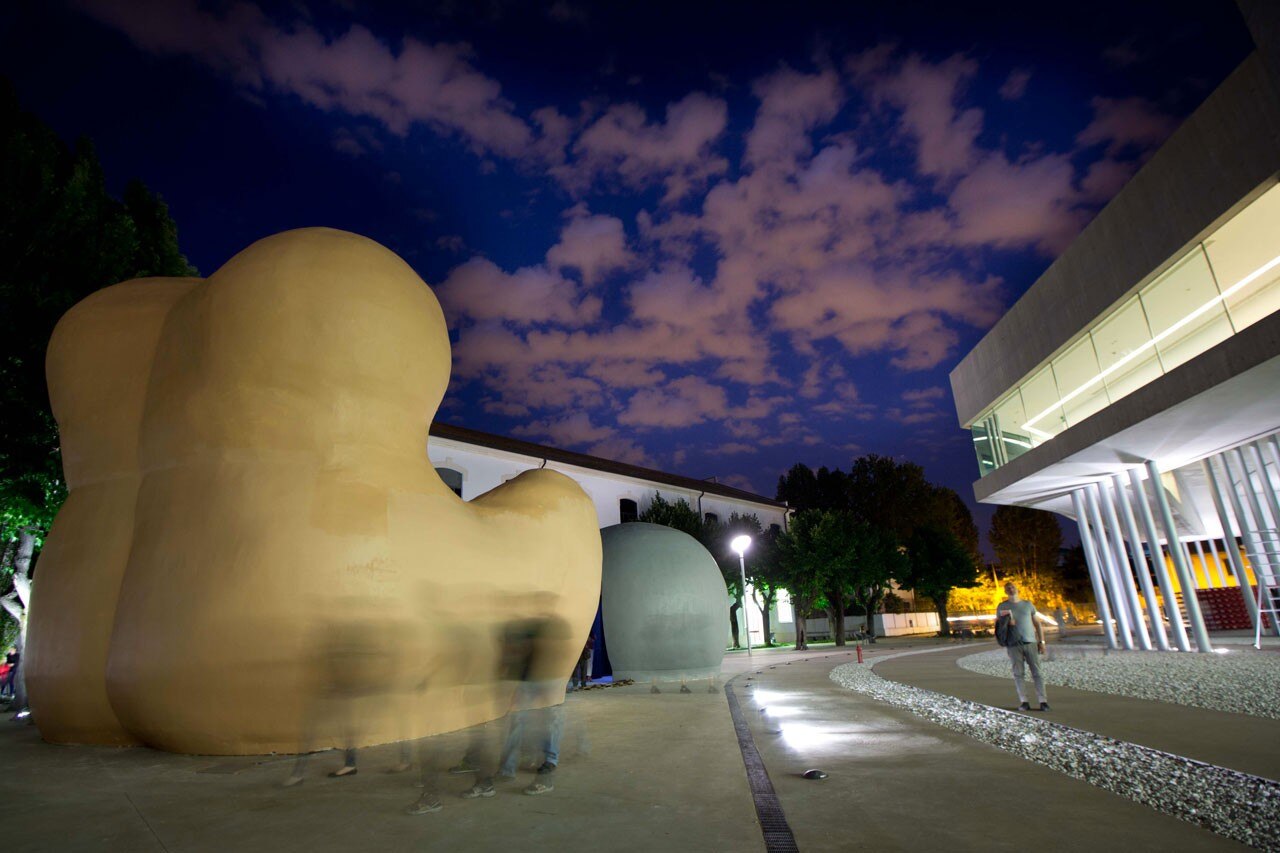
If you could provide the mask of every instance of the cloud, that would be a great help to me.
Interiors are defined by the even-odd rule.
[[[453,269],[435,291],[448,315],[465,316],[476,321],[510,320],[522,323],[538,323],[553,322],[574,325],[591,322],[599,317],[601,302],[598,298],[580,293],[577,284],[540,265],[521,268],[509,274],[487,259],[475,257]]]
[[[882,48],[858,56],[849,64],[855,79],[863,88],[873,105],[891,107],[899,112],[902,135],[914,141],[918,166],[921,174],[946,178],[958,175],[972,165],[977,155],[976,143],[983,126],[983,113],[978,108],[960,108],[961,97],[978,71],[977,62],[958,53],[939,63],[931,63],[914,53],[899,61]]]
[[[582,192],[596,179],[611,181],[631,189],[643,189],[656,185],[664,187],[666,201],[676,201],[727,169],[728,162],[714,151],[714,145],[724,132],[728,116],[726,103],[721,99],[695,92],[667,105],[664,120],[651,121],[641,106],[631,103],[611,105],[579,135],[572,148],[574,160],[553,172],[568,186]]]
[[[1014,70],[1009,75],[998,91],[999,96],[1004,99],[1012,101],[1021,99],[1025,93],[1032,74],[1026,70]]]
[[[1142,151],[1152,150],[1164,142],[1177,126],[1177,120],[1161,111],[1150,101],[1139,97],[1119,98],[1094,97],[1091,102],[1095,115],[1093,120],[1077,137],[1077,142],[1083,146],[1106,144],[1106,154],[1113,156],[1130,146]]]
[[[550,248],[546,255],[547,265],[553,269],[572,269],[579,273],[585,285],[593,286],[610,273],[632,267],[637,259],[627,245],[627,239],[622,221],[613,216],[589,214],[583,205],[573,211],[568,225],[562,230],[559,242]]]
[[[272,93],[294,96],[318,109],[376,120],[391,132],[402,136],[414,123],[422,123],[442,133],[458,135],[472,149],[518,159],[537,149],[541,139],[503,96],[498,82],[474,68],[472,51],[467,44],[427,43],[411,37],[403,39],[398,51],[358,24],[335,36],[327,36],[302,20],[279,26],[252,3],[236,2],[210,9],[193,0],[137,0],[126,4],[109,0],[82,0],[81,7],[102,23],[122,32],[143,50],[154,54],[187,57],[230,79],[247,92],[257,95]]]

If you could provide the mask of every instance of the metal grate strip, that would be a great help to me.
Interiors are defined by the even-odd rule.
[[[744,763],[748,782],[761,828],[767,853],[798,853],[797,845],[773,786],[731,685],[726,684],[724,689]]]

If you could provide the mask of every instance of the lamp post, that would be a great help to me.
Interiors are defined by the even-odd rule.
[[[749,657],[752,653],[749,623],[745,601],[746,582],[745,577],[745,553],[752,543],[752,539],[749,535],[743,534],[734,538],[730,544],[731,549],[738,554],[740,562],[740,589],[739,604],[743,620],[743,626],[746,639],[746,645]]]

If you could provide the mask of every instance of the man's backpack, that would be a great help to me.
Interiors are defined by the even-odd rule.
[[[995,625],[995,634],[998,645],[1008,647],[1019,645],[1021,641],[1018,631],[1012,619],[1012,615],[1008,610],[998,614]]]

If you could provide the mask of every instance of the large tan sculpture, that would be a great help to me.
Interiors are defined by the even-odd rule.
[[[34,716],[45,738],[55,742],[147,745],[183,753],[244,754],[372,744],[452,730],[496,717],[504,710],[504,685],[494,681],[502,623],[543,615],[567,622],[562,667],[566,680],[592,620],[599,595],[601,548],[594,505],[573,481],[552,471],[531,471],[466,504],[441,482],[425,454],[425,432],[449,382],[450,350],[443,314],[431,291],[399,257],[368,239],[330,229],[304,229],[266,238],[240,253],[209,278],[133,280],[98,292],[71,309],[56,328],[46,361],[51,398],[60,429],[69,497],[54,525],[39,563],[31,610],[26,677]]]

